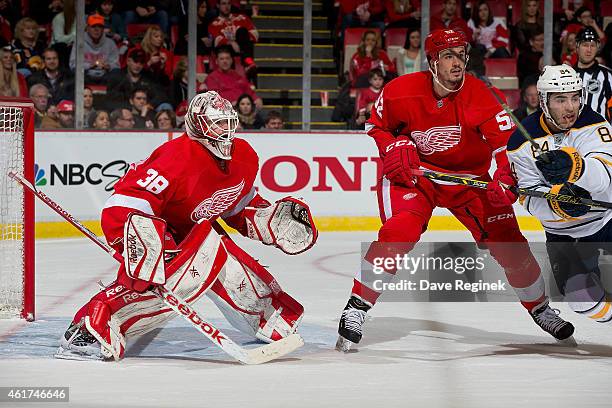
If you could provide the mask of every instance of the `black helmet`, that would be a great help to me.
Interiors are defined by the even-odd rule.
[[[600,41],[599,36],[595,30],[593,28],[589,27],[584,27],[586,28],[581,29],[576,36],[576,43],[579,44],[582,42],[586,42],[593,41],[598,42]]]

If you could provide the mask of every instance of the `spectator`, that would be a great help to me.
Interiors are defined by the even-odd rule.
[[[272,110],[268,112],[268,113],[265,120],[265,124],[264,128],[270,130],[282,130],[284,127],[284,123],[281,115],[279,111],[273,110]]]
[[[374,68],[380,67],[387,81],[397,75],[396,68],[385,51],[381,47],[380,38],[376,32],[368,30],[364,32],[357,50],[351,59],[349,76],[353,87],[362,88],[369,86],[368,79],[369,71]]]
[[[606,42],[601,52],[601,55],[603,58],[606,66],[612,67],[612,41],[606,41]],[[608,23],[605,30],[606,38],[612,38],[612,23]]]
[[[585,103],[609,121],[611,121],[612,117],[611,107],[607,104],[612,100],[612,70],[605,66],[599,64],[596,59],[600,44],[600,40],[596,30],[590,27],[585,27],[576,35],[578,61],[575,67],[576,71],[581,78],[583,83],[583,87],[586,93],[586,99]]]
[[[155,116],[155,128],[162,130],[172,130],[177,128],[177,124],[176,117],[175,113],[171,110],[167,109],[160,110]]]
[[[242,94],[238,99],[235,108],[238,114],[239,122],[242,129],[259,129],[263,127],[265,123],[262,117],[257,111],[255,104],[251,96],[247,94]]]
[[[4,47],[9,45],[13,38],[12,28],[10,23],[5,17],[0,14],[0,47]],[[0,4],[4,4],[2,2],[7,0],[0,0]]]
[[[13,54],[9,47],[0,48],[0,95],[4,96],[21,97],[28,97],[28,89],[25,77],[17,71],[15,59]]]
[[[14,27],[21,18],[21,1],[11,0],[0,0],[0,15],[5,21],[9,28],[9,32],[2,31],[2,35],[7,42],[3,45],[7,45],[12,39],[12,31],[11,27]]]
[[[134,129],[135,121],[132,113],[129,109],[125,108],[119,108],[111,112],[110,118],[111,128],[119,130]]]
[[[568,65],[573,66],[577,63],[577,52],[576,37],[576,33],[569,33],[561,39],[562,43],[562,47],[561,62]]]
[[[51,118],[48,115],[43,121],[42,127],[47,129],[54,128],[62,129],[70,128],[74,128],[74,102],[69,100],[63,100],[56,106],[57,114],[57,120],[46,122]]]
[[[39,27],[36,21],[28,17],[19,20],[15,28],[14,38],[11,44],[12,51],[15,55],[18,70],[26,77],[36,70],[42,69],[43,65],[41,54],[43,50],[42,45],[38,42],[39,32]]]
[[[420,28],[420,15],[419,4],[414,0],[384,0],[384,5],[386,12],[386,29],[404,27],[411,29]]]
[[[543,57],[544,41],[544,35],[543,31],[538,30],[533,37],[529,39],[530,48],[520,53],[517,60],[517,72],[520,86],[522,86],[524,81],[528,76],[535,75],[539,75],[540,71],[540,61]]]
[[[235,70],[231,68],[233,60],[230,49],[226,47],[222,47],[217,52],[217,68],[210,73],[205,80],[205,84],[208,90],[215,91],[222,97],[230,101],[235,106],[239,96],[246,93],[254,99],[255,103],[259,109],[262,105],[262,101],[251,88],[250,84],[245,77],[238,74]]]
[[[144,69],[148,72],[151,79],[166,86],[168,85],[172,76],[173,64],[173,53],[164,47],[164,34],[158,26],[152,26],[147,29],[140,45],[145,53],[145,61]]]
[[[209,24],[208,30],[213,39],[213,46],[218,47],[222,45],[230,45],[233,51],[241,56],[242,62],[247,72],[250,73],[256,69],[255,63],[253,59],[254,51],[254,45],[258,40],[258,32],[250,18],[242,14],[231,14],[231,0],[220,0],[218,4],[219,10],[219,16]]]
[[[493,17],[491,10],[486,0],[479,0],[476,7],[472,9],[472,17],[468,22],[468,26],[473,32],[472,38],[475,45],[480,51],[484,58],[508,58],[510,55],[508,47],[509,43],[509,37],[507,28],[502,20]]]
[[[422,54],[420,49],[421,41],[420,30],[416,28],[408,29],[405,42],[404,47],[399,53],[397,67],[398,75],[403,75],[415,72],[421,71],[422,59]]]
[[[37,128],[41,127],[42,119],[47,116],[47,111],[49,107],[49,102],[50,96],[49,91],[45,85],[41,84],[35,84],[30,88],[29,95],[30,99],[32,99],[34,106],[35,114],[34,122],[35,120],[35,127]]]
[[[526,83],[521,90],[521,98],[522,102],[519,108],[515,109],[513,112],[514,116],[521,122],[526,117],[539,109],[539,98],[537,88],[535,82],[526,82]]]
[[[472,38],[472,31],[464,20],[457,16],[457,0],[445,0],[443,4],[443,8],[440,14],[436,15],[432,15],[430,23],[430,32],[439,29],[452,29],[456,31],[460,31],[465,34],[467,38]]]
[[[362,127],[366,121],[369,119],[373,104],[379,96],[384,84],[384,77],[382,71],[378,68],[370,70],[368,77],[370,87],[360,90],[357,102],[357,113],[355,121],[357,126]]]
[[[146,90],[139,88],[137,88],[132,91],[129,102],[135,123],[133,127],[141,129],[153,129],[155,126],[155,114],[148,103],[148,99]]]
[[[53,16],[62,11],[63,5],[63,0],[21,0],[21,4],[26,3],[27,5],[27,15],[36,21],[40,25],[44,26],[51,23]]]
[[[87,122],[88,127],[94,129],[102,130],[103,129],[110,129],[110,118],[108,112],[104,110],[99,110],[97,111],[93,111],[89,114]]]
[[[540,15],[539,2],[538,0],[523,0],[522,5],[522,16],[521,18],[514,27],[513,34],[513,40],[515,44],[520,51],[528,50],[530,47],[528,39],[533,37],[535,32],[539,30],[543,32],[544,28],[543,19]]]
[[[87,26],[83,49],[85,76],[87,82],[98,83],[104,83],[115,74],[116,75],[119,69],[119,53],[116,45],[111,39],[104,36],[104,17],[98,14],[92,14],[87,19]],[[73,46],[70,56],[70,67],[73,72],[76,64],[76,50]]]
[[[103,17],[104,17],[104,29],[105,35],[117,43],[127,40],[128,38],[124,22],[120,14],[112,11],[114,10],[114,0],[102,0],[97,9],[97,13]]]
[[[187,63],[185,58],[181,58],[181,59],[176,65],[173,75],[172,83],[171,88],[171,102],[176,108],[183,101],[187,100],[188,96],[188,78]]]
[[[63,11],[54,16],[52,23],[52,39],[51,44],[57,51],[60,58],[60,61],[63,67],[68,67],[70,52],[76,36],[76,19],[75,0],[64,0],[64,4]]]
[[[124,13],[124,22],[126,26],[130,24],[138,23],[155,24],[159,26],[164,33],[169,34],[169,20],[167,11],[162,9],[160,5],[161,2],[156,0],[134,0],[135,6],[134,10],[129,10]]]
[[[112,77],[108,84],[108,99],[114,104],[124,105],[128,103],[133,91],[138,88],[146,90],[147,94],[152,105],[157,107],[164,102],[163,91],[161,86],[153,82],[147,74],[143,70],[146,58],[145,52],[140,48],[133,48],[128,52],[127,59],[126,68],[120,71],[120,75],[116,75]]]
[[[83,123],[86,128],[88,126],[89,116],[95,111],[93,107],[94,97],[92,88],[85,86],[83,92],[83,106],[84,110]]]
[[[188,101],[184,100],[176,107],[175,114],[177,123],[177,127],[184,130],[185,128],[185,124],[184,124],[186,112],[187,112],[188,105]]]
[[[368,27],[377,28],[382,32],[385,28],[384,18],[385,14],[384,6],[382,0],[340,0],[340,12],[342,16],[341,29],[340,27],[341,40],[343,40],[344,32],[346,28],[357,27]]]
[[[210,22],[208,10],[208,6],[206,0],[198,0],[197,17],[197,55],[210,55],[212,51],[213,39],[209,32],[209,26]],[[180,25],[179,23],[179,36],[174,51],[175,55],[186,55],[188,46],[187,47],[188,39],[187,33],[188,25],[185,17]]]
[[[586,27],[592,28],[597,34],[600,39],[604,39],[605,35],[603,31],[598,27],[596,22],[593,18],[591,10],[586,6],[582,6],[575,11],[573,15],[574,19],[565,29],[562,34],[562,37],[570,33],[578,33],[582,29]]]
[[[64,71],[60,66],[59,56],[57,51],[52,48],[48,48],[42,54],[44,65],[44,69],[35,72],[26,79],[30,88],[33,84],[40,83],[44,84],[49,90],[51,95],[50,103],[54,105],[65,99],[68,100],[74,99],[74,79],[71,73]]]

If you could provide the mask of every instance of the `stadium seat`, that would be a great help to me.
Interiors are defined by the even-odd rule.
[[[135,37],[139,37],[141,39],[146,31],[153,24],[140,24],[135,23],[131,24],[126,25],[126,31],[129,38],[133,40]]]
[[[517,62],[516,58],[488,58],[484,60],[485,64],[486,74],[489,77],[513,77],[517,76]]]
[[[177,24],[171,26],[170,33],[170,49],[174,50],[174,46],[175,47],[178,40],[179,32],[179,28]]]
[[[405,44],[406,35],[408,30],[404,28],[391,28],[386,30],[384,35],[386,48],[388,54],[390,59],[396,63],[399,52]]]
[[[377,32],[380,37],[380,30],[376,28],[346,28],[344,35],[344,59],[343,72],[349,71],[350,64],[351,58],[356,51],[358,47],[362,36],[365,31],[373,31]]]

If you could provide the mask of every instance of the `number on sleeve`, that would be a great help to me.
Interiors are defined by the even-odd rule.
[[[137,184],[149,191],[155,194],[161,193],[164,189],[168,187],[169,183],[167,179],[161,175],[154,169],[151,168],[147,170],[148,177],[144,179],[137,180]]]
[[[383,104],[383,94],[384,90],[380,92],[380,94],[375,103],[375,106],[376,112],[379,118],[382,118]]]
[[[499,129],[502,131],[510,130],[512,129],[514,125],[512,120],[508,114],[504,111],[500,111],[496,116],[496,119],[499,125]]]
[[[603,126],[597,129],[597,131],[601,139],[604,143],[612,142],[612,135],[607,127]]]

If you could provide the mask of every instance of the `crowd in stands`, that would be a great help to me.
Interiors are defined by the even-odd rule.
[[[420,2],[416,0],[338,0],[337,4],[334,33],[337,40],[336,47],[346,53],[346,63],[341,67],[341,76],[345,78],[344,86],[340,89],[333,119],[337,121],[346,121],[351,128],[362,128],[369,115],[369,110],[362,94],[370,98],[376,92],[378,79],[382,72],[385,83],[397,75],[403,75],[421,70],[424,60],[420,48]],[[430,30],[449,28],[463,32],[471,43],[467,71],[484,80],[488,80],[486,69],[488,59],[502,59],[512,64],[516,74],[521,95],[519,106],[514,106],[520,114],[525,115],[537,108],[537,94],[533,86],[543,66],[544,36],[543,0],[431,0],[430,5]],[[612,66],[612,41],[607,41],[612,33],[612,23],[603,28],[604,18],[595,7],[602,3],[588,0],[554,0],[553,55],[554,63],[566,63],[578,68],[581,64],[579,38],[584,29],[595,32],[597,41],[591,41],[597,63]],[[404,28],[405,38],[404,47],[390,55],[397,44],[392,38],[397,28]],[[361,38],[356,50],[350,48],[350,32],[361,30]]]
[[[186,56],[188,51],[187,16],[190,0],[86,0],[83,63],[85,78],[83,127],[94,129],[173,129],[182,127],[188,96],[188,78]],[[74,127],[76,48],[76,0],[0,0],[0,96],[30,97],[35,102],[35,127],[51,129]],[[252,9],[246,2],[234,0],[198,0],[197,11],[197,91],[214,90],[232,102],[240,113],[243,128],[256,129],[265,127],[266,122],[259,112],[263,101],[256,95],[257,69],[253,57],[255,44],[258,40],[258,32],[250,16]]]

